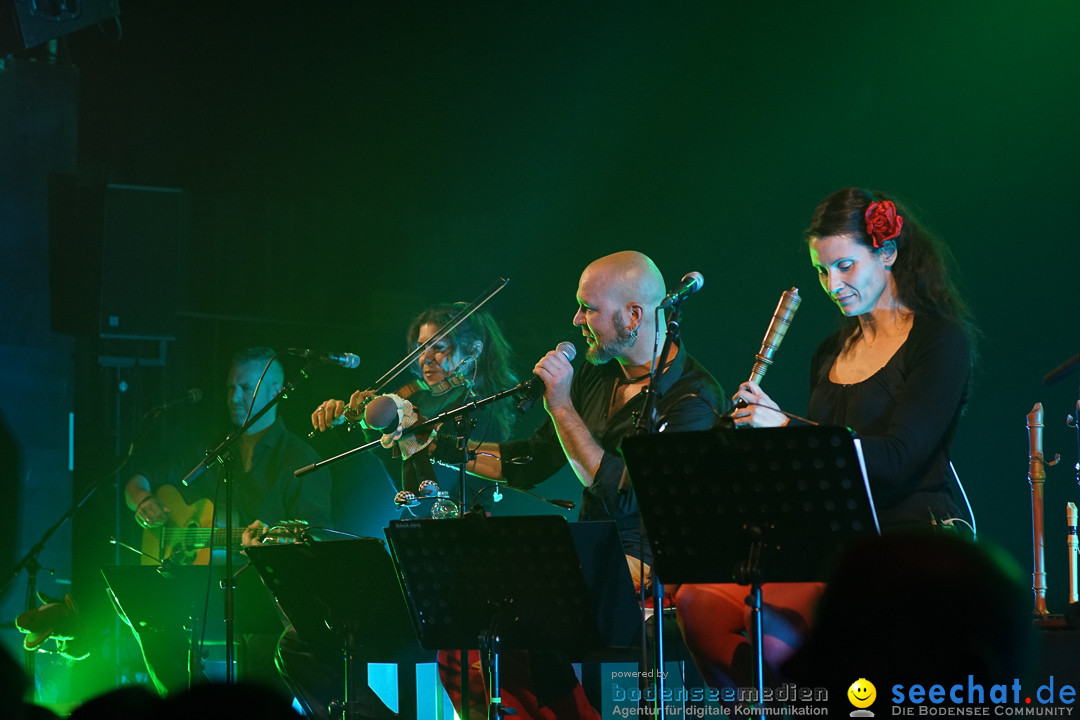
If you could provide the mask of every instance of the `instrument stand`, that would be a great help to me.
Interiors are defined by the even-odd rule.
[[[185,649],[184,685],[194,683],[205,668],[199,627],[209,617],[222,617],[224,608],[222,595],[212,595],[208,607],[206,589],[213,582],[224,582],[222,565],[181,565],[167,561],[162,566],[138,565],[121,565],[101,568],[113,606],[122,622],[131,628],[143,649],[147,663],[156,665],[167,654],[171,657],[179,651],[181,640]],[[263,583],[253,572],[242,572],[236,579],[237,632],[257,634],[281,633],[280,615]],[[159,638],[170,637],[167,653],[159,642],[146,654],[145,638],[146,634]],[[220,642],[225,638],[218,627],[208,639],[212,642]],[[170,676],[169,689],[180,688],[180,679]]]
[[[345,720],[359,720],[367,716],[359,698],[357,675],[358,662],[357,651],[358,645],[356,629],[348,623],[335,624],[328,620],[327,628],[340,635],[343,641],[342,653],[345,673],[344,698],[342,702],[334,701],[329,704],[330,717]],[[365,685],[367,676],[366,664],[364,664],[364,671]]]
[[[753,617],[749,631],[754,650],[752,673],[759,699],[763,696],[764,673],[761,587],[767,582],[807,582],[824,580],[828,562],[842,545],[879,529],[860,447],[852,432],[846,428],[819,426],[737,430],[729,429],[633,436],[624,439],[622,450],[653,551],[654,583],[734,583],[750,585],[748,602]]]
[[[763,607],[762,574],[760,564],[763,532],[759,526],[753,526],[746,529],[747,536],[752,538],[746,559],[736,564],[733,574],[734,583],[741,585],[748,585],[750,590],[745,601],[751,610],[750,639],[755,652],[752,661],[752,681],[760,699],[764,693],[764,666],[762,649],[764,637],[763,624]]]
[[[407,670],[407,665],[434,661],[434,653],[425,651],[418,646],[390,556],[383,541],[373,538],[327,540],[311,543],[265,545],[248,548],[247,554],[268,589],[302,641],[318,646],[337,644],[341,649],[345,670],[343,702],[332,704],[341,708],[345,720],[359,717],[362,710],[356,674],[368,662],[398,663],[399,716],[416,717],[415,669]]]
[[[590,587],[569,523],[561,516],[488,517],[471,514],[454,523],[425,520],[392,521],[386,532],[407,606],[421,646],[428,649],[463,648],[462,664],[468,666],[468,649],[484,651],[492,670],[491,707],[499,717],[508,712],[502,702],[498,660],[503,651],[554,650],[578,658],[595,656],[620,644],[616,634],[626,629],[609,619],[635,605],[622,549],[615,544],[600,542],[594,550],[606,552],[604,558],[585,560],[607,568],[607,575],[619,571],[622,585],[590,572],[594,583]],[[589,526],[601,525],[614,533],[613,523],[577,523]],[[609,602],[617,596],[624,602]],[[609,600],[606,607],[599,600]]]

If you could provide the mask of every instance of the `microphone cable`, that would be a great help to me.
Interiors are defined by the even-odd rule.
[[[576,505],[573,501],[557,499],[549,499],[527,490],[510,485],[504,482],[490,481],[493,483],[484,487],[475,493],[471,503],[470,508],[467,512],[472,513],[478,505],[478,501],[481,495],[485,492],[493,489],[500,490],[504,487],[532,497],[546,503],[567,511],[575,509]]]

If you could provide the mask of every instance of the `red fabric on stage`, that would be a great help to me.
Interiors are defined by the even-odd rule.
[[[749,645],[746,633],[751,621],[750,608],[746,603],[750,586],[731,584],[686,584],[679,587],[675,597],[678,619],[685,641],[703,678],[711,687],[750,686],[750,667],[736,661],[738,648]],[[764,659],[769,666],[777,668],[792,654],[808,631],[814,606],[825,588],[823,583],[770,583],[763,586],[763,643]],[[739,658],[747,657],[744,652],[738,653]]]
[[[523,720],[599,720],[600,715],[589,703],[580,684],[576,683],[571,691],[544,706],[540,706],[535,693],[531,667],[528,654],[524,652],[508,652],[499,655],[501,704],[517,711],[516,718]],[[469,707],[467,713],[463,712],[461,705],[461,651],[439,651],[438,656],[438,666],[440,679],[461,720],[484,720],[488,719],[489,694],[478,651],[469,651]]]

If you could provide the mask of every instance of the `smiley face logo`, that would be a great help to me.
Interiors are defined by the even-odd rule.
[[[876,698],[876,688],[872,683],[864,678],[860,678],[849,687],[847,693],[848,699],[855,708],[864,709],[873,704]]]

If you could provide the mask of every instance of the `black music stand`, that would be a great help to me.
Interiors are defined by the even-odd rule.
[[[344,715],[346,719],[354,716],[356,693],[356,662],[398,663],[399,716],[416,717],[415,663],[434,662],[434,653],[422,649],[418,644],[398,583],[391,558],[382,540],[370,538],[291,544],[269,545],[247,548],[248,556],[300,638],[310,642],[321,642],[331,632],[342,649],[345,666]]]
[[[761,585],[767,582],[797,582],[825,580],[829,562],[840,546],[864,534],[880,532],[861,451],[853,432],[843,427],[801,426],[797,427],[650,434],[625,438],[621,448],[653,551],[654,573],[664,583],[738,583],[752,586],[748,603],[752,610],[751,640],[755,649],[754,677],[759,699],[763,692]]]
[[[189,683],[194,681],[201,662],[197,649],[198,628],[210,618],[220,618],[224,615],[222,593],[212,592],[207,595],[208,583],[220,584],[224,579],[223,567],[210,565],[167,565],[163,567],[142,565],[104,566],[102,571],[117,612],[139,637],[142,646],[142,633],[173,633],[186,635],[189,650],[188,674]],[[235,612],[238,632],[244,633],[280,634],[283,629],[282,621],[271,596],[253,571],[245,571],[236,576]],[[215,639],[223,638],[221,628],[208,634]]]
[[[504,517],[466,516],[456,521],[412,520],[392,522],[386,532],[419,641],[423,647],[433,649],[455,648],[484,650],[493,674],[492,705],[497,717],[501,716],[497,658],[502,650],[550,650],[563,652],[574,659],[594,659],[611,649],[637,643],[637,608],[629,572],[613,523],[591,523],[579,533],[583,546],[593,542],[594,551],[582,562],[569,523],[559,515]]]
[[[179,623],[184,625],[190,617],[200,619],[207,608],[206,587],[208,581],[217,583],[224,579],[224,574],[220,566],[201,565],[161,567],[136,565],[102,567],[102,573],[124,619],[135,627],[160,628]],[[240,572],[236,580],[237,588],[238,630],[243,633],[268,633],[279,632],[284,628],[272,598],[253,571]],[[220,617],[222,598],[219,593],[211,593],[207,617]]]

